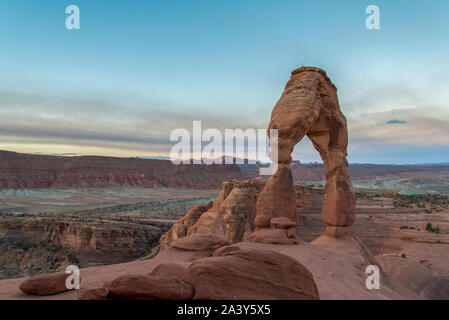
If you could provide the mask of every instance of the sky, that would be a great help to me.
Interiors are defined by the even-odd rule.
[[[124,156],[167,156],[173,144],[168,138],[174,129],[184,128],[192,132],[192,121],[201,120],[203,129],[267,128],[271,112],[293,70],[304,65],[315,66],[324,69],[338,89],[341,108],[348,120],[349,139],[348,158],[350,162],[369,163],[436,163],[449,161],[449,2],[445,0],[421,1],[383,0],[314,1],[288,0],[169,0],[165,1],[49,0],[1,0],[0,8],[0,149],[30,153]],[[320,160],[317,153],[306,138],[295,147],[293,158],[305,162]],[[367,30],[365,7],[376,4],[380,10],[380,30]],[[65,10],[71,4],[80,8],[80,30],[67,30]]]

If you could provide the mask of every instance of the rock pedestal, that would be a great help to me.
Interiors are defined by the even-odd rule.
[[[258,198],[256,205],[256,216],[254,220],[255,231],[249,236],[247,240],[265,243],[292,244],[297,243],[296,232],[297,219],[296,206],[296,194],[293,182],[291,170],[289,165],[280,164],[275,174],[271,176]]]

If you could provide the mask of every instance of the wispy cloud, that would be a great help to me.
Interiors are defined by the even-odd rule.
[[[408,121],[400,120],[393,119],[388,121],[387,120],[386,124],[406,124],[407,122]]]

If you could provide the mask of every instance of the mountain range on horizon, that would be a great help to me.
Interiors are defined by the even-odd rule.
[[[21,154],[38,155],[46,156],[65,157],[98,157],[121,158],[127,159],[136,158],[141,159],[164,160],[171,160],[171,157],[167,156],[158,155],[154,156],[136,156],[122,157],[99,155],[81,155],[74,153],[51,153],[33,152],[31,153],[23,153]],[[365,162],[351,162],[348,164],[373,165],[401,165],[422,166],[445,165],[449,165],[449,162],[431,162],[409,163],[402,163],[398,164],[394,163],[387,163]],[[267,163],[261,161],[248,158],[242,158],[225,155],[221,157],[224,159],[233,159],[233,163],[238,164],[237,161],[238,160],[244,164],[250,164],[249,162],[256,165],[259,164],[266,165]],[[302,161],[298,159],[293,159],[292,164],[312,165],[321,164],[323,163],[320,161]],[[0,152],[4,152],[19,153],[14,151],[6,150],[0,150]],[[209,160],[216,161],[220,157],[216,158],[206,159]],[[190,159],[193,160],[194,158]]]

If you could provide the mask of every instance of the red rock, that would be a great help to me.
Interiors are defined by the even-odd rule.
[[[254,218],[256,214],[256,205],[260,192],[266,184],[264,182],[255,180],[248,180],[244,181],[229,181],[223,182],[221,191],[215,201],[204,206],[193,206],[183,218],[177,221],[169,231],[162,236],[160,242],[163,249],[170,247],[174,239],[179,239],[183,234],[188,235],[198,233],[210,233],[222,235],[228,239],[230,243],[236,243],[248,239],[255,229],[254,222]],[[324,193],[322,189],[314,189],[301,185],[295,185],[296,195],[295,203],[297,215],[302,212],[318,213],[321,211],[323,198]],[[296,232],[294,228],[288,232],[288,237],[291,239]]]
[[[214,250],[223,246],[229,245],[229,241],[225,238],[223,236],[212,234],[196,233],[183,238],[177,240],[172,246],[173,248],[191,251]]]
[[[285,229],[258,228],[254,233],[249,236],[247,240],[257,242],[263,243],[280,244],[296,244],[299,242],[296,238],[296,233],[292,233]]]
[[[77,300],[105,300],[108,293],[108,290],[104,288],[93,288],[95,289],[80,290],[77,294]]]
[[[241,172],[237,164],[190,165],[186,164],[175,165],[170,161],[165,160],[130,158],[120,158],[96,156],[69,157],[23,154],[5,151],[0,151],[0,189],[16,189],[55,188],[59,189],[78,188],[108,188],[120,186],[155,187],[187,188],[204,189],[218,189],[223,180],[241,179]]]
[[[197,260],[189,266],[187,277],[188,281],[193,287],[195,293],[193,299],[204,300],[260,300],[271,299],[302,300],[319,299],[319,294],[311,273],[297,261],[289,257],[271,250],[242,249],[228,250],[222,248],[216,256]]]
[[[281,165],[275,174],[271,176],[269,180],[259,195],[257,201],[256,210],[257,214],[254,220],[254,225],[259,228],[270,227],[270,222],[272,218],[285,217],[292,221],[297,221],[296,206],[296,194],[293,182],[290,167]]]
[[[186,236],[188,231],[194,226],[203,213],[210,209],[212,206],[212,201],[204,205],[195,205],[187,212],[185,216],[176,222],[168,232],[163,235],[160,239],[161,249],[169,248],[173,241]]]
[[[251,180],[252,181],[232,181],[224,182],[221,190],[217,198],[212,207],[199,218],[197,222],[188,232],[188,234],[199,233],[212,233],[222,235],[228,239],[232,243],[238,242],[242,240],[245,233],[251,233],[254,229],[253,221],[255,216],[257,196],[264,185],[263,182]]]
[[[278,170],[269,180],[259,195],[254,223],[257,228],[256,232],[261,235],[251,235],[248,239],[252,241],[268,242],[263,237],[266,233],[261,228],[276,228],[275,224],[271,224],[271,219],[281,217],[287,218],[294,222],[297,218],[295,205],[296,197],[290,165],[292,161],[291,154],[295,145],[301,141],[305,135],[309,137],[323,160],[326,170],[326,182],[322,216],[322,220],[329,226],[340,226],[344,227],[352,225],[355,219],[355,196],[349,176],[348,165],[346,158],[348,138],[346,119],[340,109],[336,88],[322,69],[309,67],[303,67],[293,71],[290,79],[287,83],[283,93],[273,109],[268,129],[268,135],[275,128],[278,132],[278,142],[277,146],[278,158],[272,160],[277,162]]]
[[[296,221],[293,221],[285,217],[279,217],[277,218],[272,218],[270,221],[270,225],[272,228],[281,229],[288,229],[297,225]]]
[[[156,300],[190,300],[193,295],[193,288],[187,283],[178,279],[167,279],[162,277],[151,275],[124,275],[104,285],[104,288],[108,290],[107,298],[114,299],[133,299]]]
[[[177,279],[185,281],[187,276],[187,266],[181,265],[182,264],[167,262],[169,263],[163,263],[158,265],[154,268],[150,274],[156,276],[167,279]]]
[[[23,292],[27,294],[36,295],[52,295],[60,293],[69,290],[66,286],[66,279],[71,275],[64,272],[59,272],[51,274],[43,274],[34,276],[25,280],[20,284],[19,289]]]

